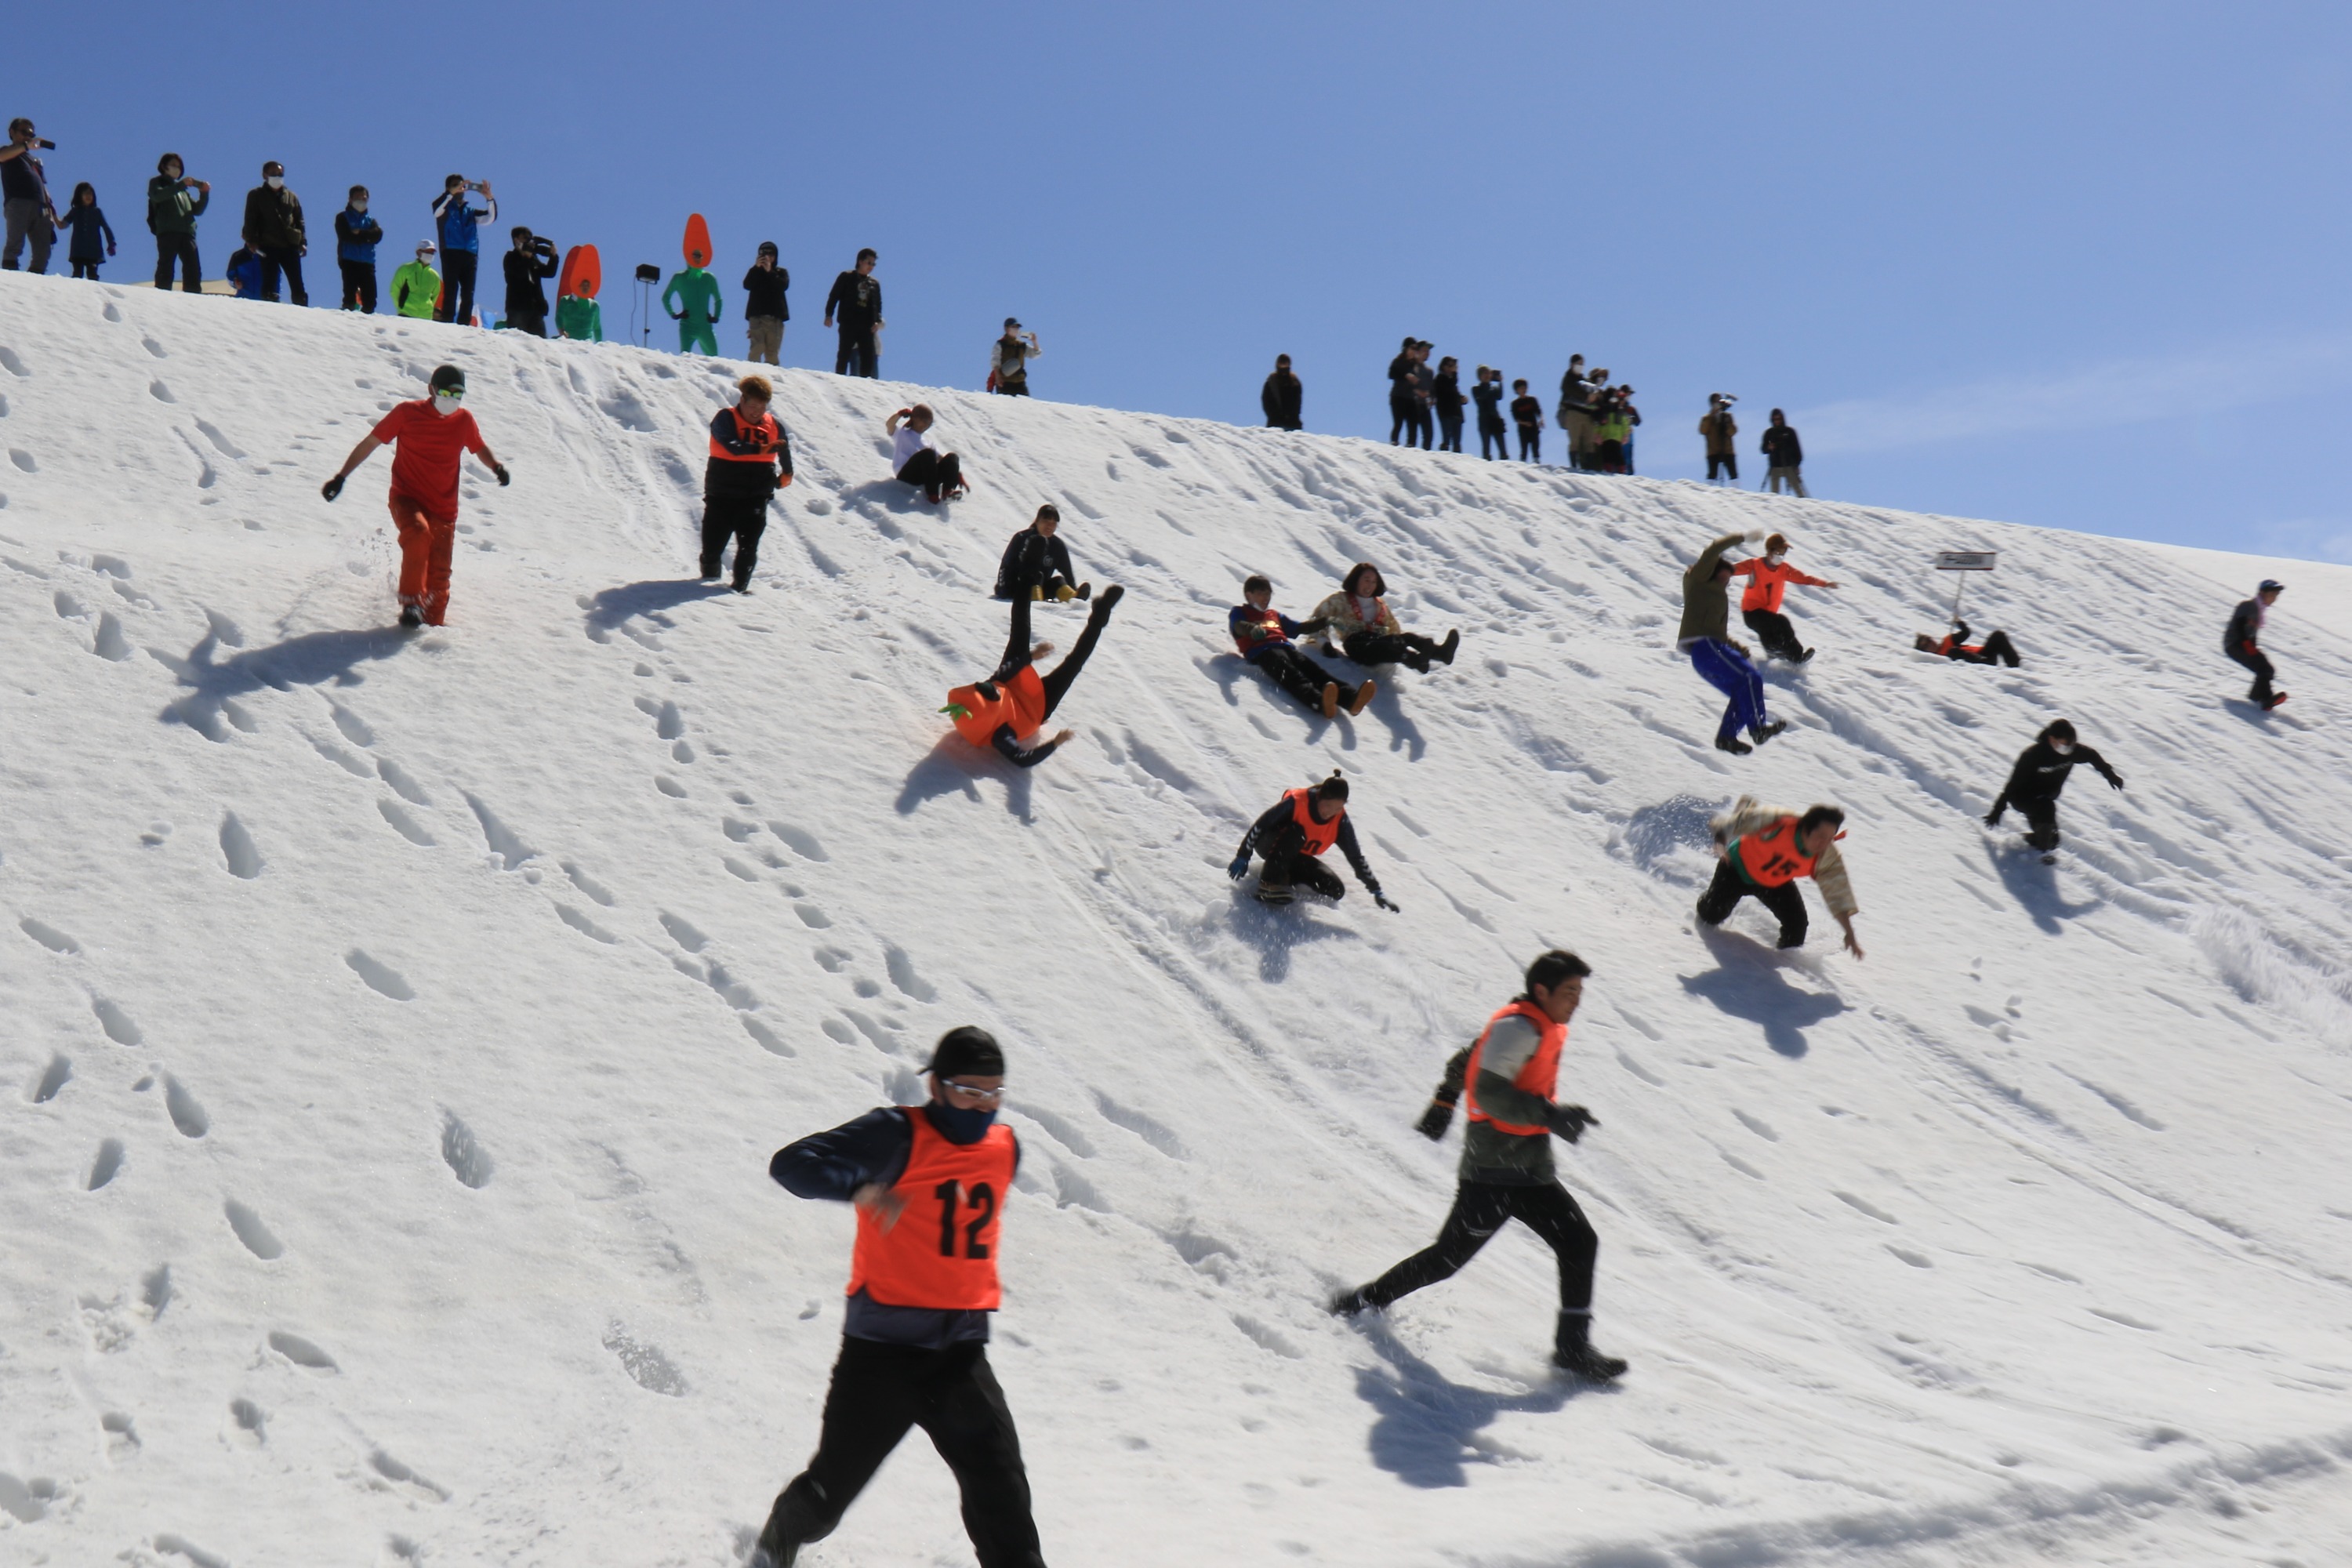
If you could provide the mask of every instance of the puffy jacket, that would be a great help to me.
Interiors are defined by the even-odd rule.
[[[1801,465],[1803,455],[1797,431],[1792,426],[1783,425],[1767,426],[1762,436],[1759,449],[1770,467],[1795,468]]]
[[[263,268],[258,253],[248,247],[242,247],[232,254],[225,268],[225,278],[234,285],[234,297],[242,300],[260,300],[262,296]]]
[[[282,186],[274,189],[265,184],[249,191],[246,204],[241,237],[247,245],[301,249],[307,243],[301,204],[293,191]]]
[[[1729,641],[1727,585],[1713,581],[1717,566],[1730,547],[1743,542],[1745,535],[1732,532],[1711,542],[1683,576],[1684,607],[1676,636],[1678,646],[1695,638]]]
[[[383,237],[383,230],[379,222],[371,216],[347,205],[333,220],[338,244],[338,260],[373,265],[376,259],[376,247]]]
[[[191,190],[184,180],[176,180],[159,174],[150,179],[148,189],[149,228],[158,236],[194,236],[196,231],[195,218],[205,211],[209,203],[209,190]]]

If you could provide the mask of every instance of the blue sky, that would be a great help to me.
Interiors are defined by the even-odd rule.
[[[57,142],[52,181],[93,180],[126,245],[110,277],[147,275],[139,189],[166,146],[221,188],[201,242],[211,272],[234,246],[236,205],[267,157],[281,159],[321,230],[350,183],[368,184],[399,254],[422,235],[443,174],[490,178],[508,221],[600,247],[613,274],[644,259],[674,268],[686,213],[708,215],[730,295],[760,239],[776,239],[795,279],[786,363],[831,366],[822,295],[862,244],[883,253],[886,375],[972,387],[1002,318],[1018,313],[1045,342],[1032,382],[1044,397],[1255,422],[1256,389],[1277,351],[1297,359],[1311,430],[1385,436],[1383,366],[1406,331],[1550,390],[1577,350],[1638,388],[1644,473],[1693,478],[1704,470],[1695,426],[1710,389],[1738,392],[1746,447],[1776,404],[1803,430],[1817,495],[2228,548],[2352,559],[2339,397],[2351,386],[2352,8],[2310,5],[1550,5],[1234,4],[625,7],[592,0],[563,7],[27,6],[11,20],[0,98]],[[607,323],[625,321],[626,296],[607,286]]]

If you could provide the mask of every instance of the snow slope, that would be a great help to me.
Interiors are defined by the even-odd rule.
[[[849,1215],[775,1189],[764,1163],[785,1141],[903,1096],[939,1032],[976,1019],[1007,1041],[1024,1161],[994,1357],[1021,1421],[1051,1562],[1580,1564],[2340,1562],[2352,1548],[2351,913],[2346,637],[2284,602],[2268,635],[2294,701],[2264,721],[2214,645],[2237,586],[2114,541],[959,393],[929,394],[982,488],[942,515],[888,480],[881,419],[910,389],[785,372],[777,402],[800,456],[748,601],[687,583],[707,419],[736,365],[12,275],[0,277],[0,633],[6,644],[0,857],[0,1554],[12,1563],[730,1563],[814,1440],[847,1260]],[[1603,1237],[1596,1338],[1635,1363],[1620,1389],[1581,1392],[1549,1378],[1549,1257],[1521,1231],[1378,1323],[1339,1325],[1318,1303],[1425,1243],[1449,1202],[1457,1152],[1411,1129],[1442,1064],[1555,942],[1596,965],[1562,1079],[1602,1122],[1562,1163]],[[1085,574],[1130,593],[1064,714],[1081,740],[1030,774],[942,738],[944,689],[985,671],[1004,628],[985,594],[1003,540],[1052,498]],[[448,357],[515,488],[471,479],[449,628],[408,641],[392,630],[382,457],[330,508],[316,488],[370,421]],[[1680,566],[1717,531],[1780,527],[1840,589],[1791,596],[1817,662],[1772,684],[1791,732],[1746,761],[1708,749],[1717,701],[1670,652]],[[1359,556],[1382,564],[1409,625],[1465,632],[1461,661],[1329,724],[1295,710],[1226,652],[1223,612],[1253,568],[1300,615]],[[1845,804],[1866,963],[1815,942],[1782,957],[1752,904],[1713,937],[1691,931],[1706,813],[1738,792]],[[1256,906],[1222,875],[1248,816],[1331,765],[1349,769],[1366,847],[1402,909]],[[2075,781],[2054,868],[1975,820],[2040,721],[2063,711],[2121,768],[2128,793]],[[813,1563],[969,1563],[943,1466],[910,1442]],[[1969,605],[2027,650],[2020,672],[1953,667],[1908,651],[1947,600],[1926,556],[1958,545],[2006,552]]]

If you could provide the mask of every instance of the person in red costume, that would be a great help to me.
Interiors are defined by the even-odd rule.
[[[347,478],[380,447],[395,446],[388,503],[399,537],[402,559],[398,590],[403,627],[443,625],[449,596],[462,453],[470,450],[491,469],[501,488],[510,483],[510,472],[495,458],[463,404],[467,384],[462,370],[445,363],[431,374],[428,398],[397,404],[352,450],[338,472],[321,486],[321,496],[331,503],[338,498]]]

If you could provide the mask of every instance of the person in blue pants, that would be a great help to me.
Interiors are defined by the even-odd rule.
[[[1769,719],[1762,681],[1745,647],[1728,635],[1728,590],[1734,573],[1727,552],[1735,545],[1761,539],[1760,530],[1748,534],[1732,533],[1715,540],[1684,574],[1684,608],[1675,647],[1688,657],[1699,676],[1728,698],[1715,742],[1717,749],[1735,754],[1748,754],[1754,747],[1738,737],[1744,727],[1757,745],[1785,731],[1787,723]]]

